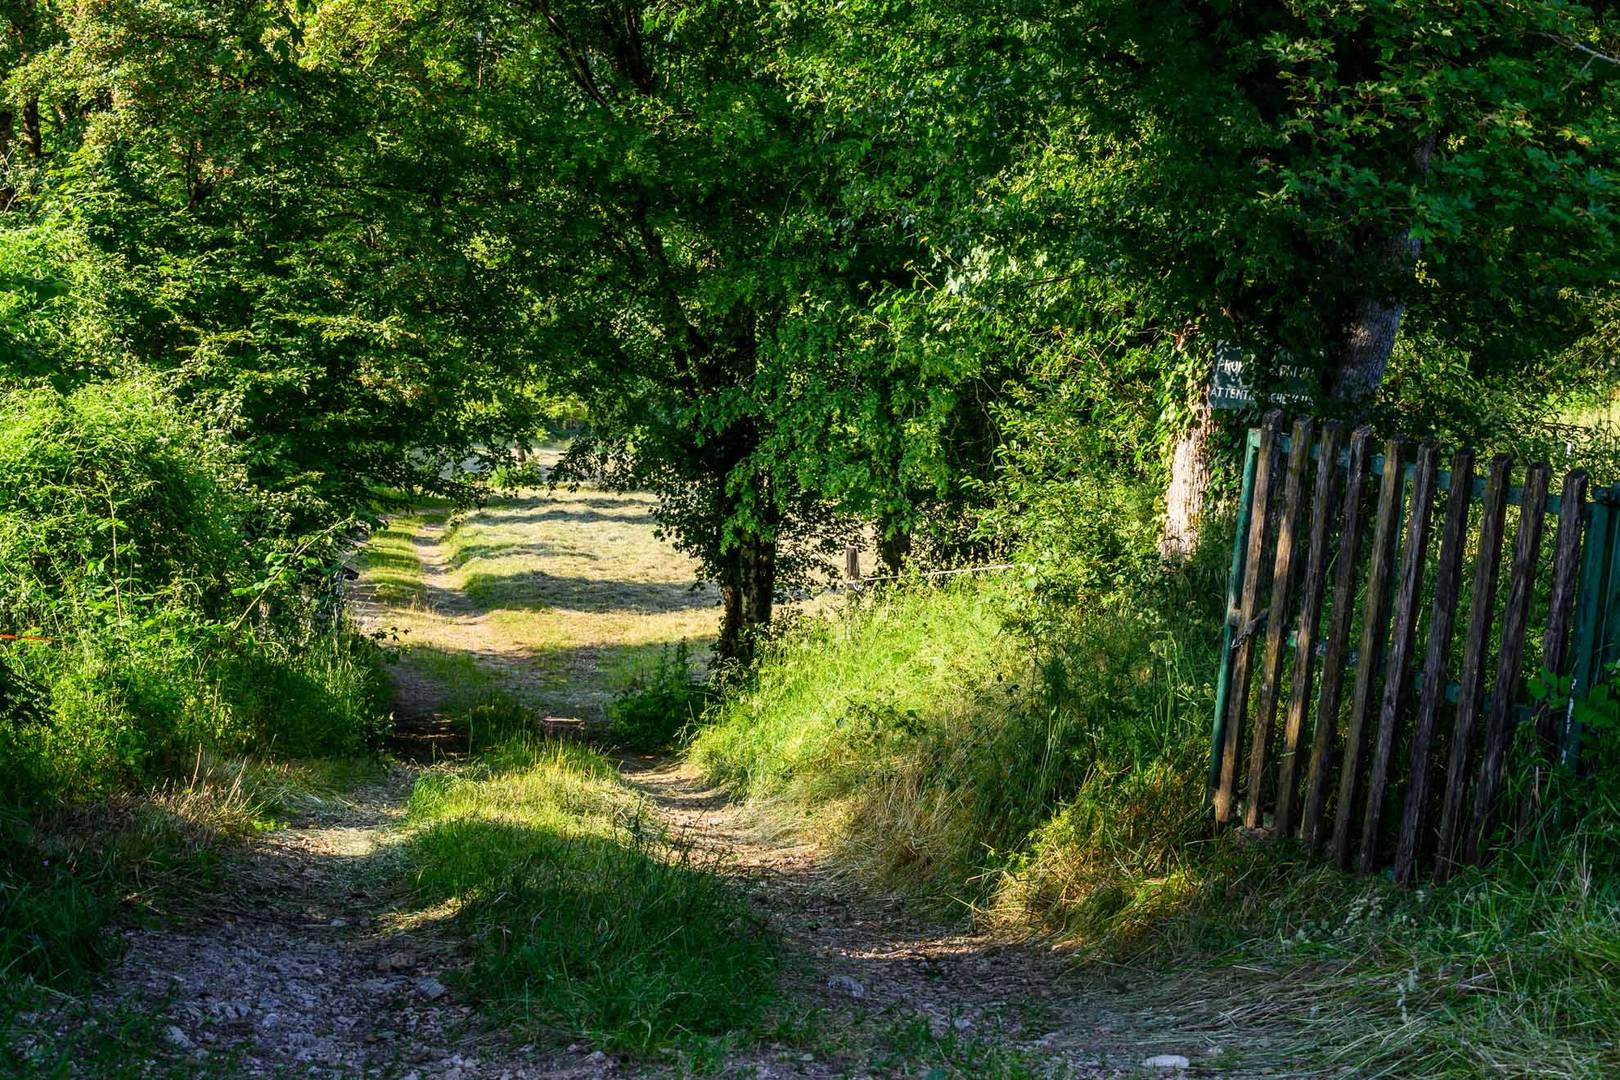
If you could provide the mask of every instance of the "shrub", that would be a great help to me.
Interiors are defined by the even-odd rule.
[[[274,500],[250,487],[231,446],[146,380],[89,384],[65,395],[46,388],[0,394],[0,630],[25,631],[49,640],[16,642],[6,647],[6,670],[33,689],[26,715],[14,708],[0,711],[0,740],[10,751],[0,763],[0,792],[10,801],[93,797],[178,773],[204,748],[238,751],[273,747],[290,754],[351,753],[377,743],[386,706],[375,647],[331,619],[329,588],[316,569],[333,551],[332,531],[303,539],[276,536]]]
[[[609,704],[608,711],[610,736],[619,746],[643,752],[656,752],[674,746],[700,718],[710,696],[709,689],[692,670],[687,643],[683,640],[673,647],[664,646],[651,669],[637,674],[629,685]]]
[[[213,620],[235,616],[243,606],[232,591],[254,580],[256,566],[250,541],[253,500],[227,443],[207,429],[188,420],[171,400],[147,382],[95,383],[65,395],[46,389],[0,394],[0,590],[0,617],[10,629],[40,628],[65,633],[91,619],[131,619],[148,610],[176,602]]]

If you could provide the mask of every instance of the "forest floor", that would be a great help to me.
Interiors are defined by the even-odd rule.
[[[127,928],[122,955],[91,1009],[104,1016],[137,1001],[157,1010],[157,1039],[199,1074],[494,1078],[677,1075],[694,1070],[690,1060],[622,1058],[587,1044],[532,1043],[497,1024],[459,989],[470,946],[452,931],[447,912],[412,903],[403,847],[405,807],[413,784],[428,770],[456,771],[464,746],[444,717],[460,692],[494,683],[539,715],[599,722],[616,687],[669,643],[688,639],[700,650],[717,620],[716,595],[696,583],[692,565],[656,539],[645,498],[590,492],[516,497],[452,523],[442,510],[401,517],[375,542],[356,607],[363,626],[398,641],[395,762],[342,794],[305,798],[282,827],[248,840],[221,875],[226,887],[156,925]],[[1081,963],[1046,944],[1000,939],[918,913],[914,905],[870,892],[830,871],[819,852],[785,827],[707,787],[687,765],[668,759],[624,757],[621,775],[650,800],[667,827],[745,894],[783,942],[783,991],[774,1033],[729,1044],[701,1070],[731,1076],[1106,1076],[1175,1074],[1183,1056],[1194,1074],[1229,1070],[1234,1033],[1181,1032],[1171,1009],[1149,1006],[1136,990],[1147,975]]]

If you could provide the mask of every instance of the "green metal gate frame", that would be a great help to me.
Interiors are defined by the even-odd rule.
[[[1566,720],[1561,760],[1564,765],[1573,766],[1578,752],[1579,728],[1573,713],[1573,701],[1604,681],[1620,661],[1620,484],[1596,490],[1584,512],[1583,555],[1572,638],[1572,697]]]
[[[1582,560],[1570,647],[1572,687],[1561,741],[1560,762],[1570,768],[1577,760],[1580,731],[1573,711],[1574,701],[1605,680],[1620,661],[1620,484],[1596,489],[1583,509]],[[1220,784],[1222,751],[1229,694],[1234,638],[1240,618],[1239,602],[1246,569],[1246,546],[1253,513],[1253,492],[1261,440],[1258,427],[1248,431],[1230,569],[1223,632],[1221,667],[1217,675],[1208,790],[1213,791]],[[1561,494],[1549,497],[1546,514],[1555,517],[1561,506]],[[1276,441],[1279,454],[1290,450],[1290,436],[1280,434]],[[1383,463],[1381,454],[1372,460],[1370,473],[1381,476]],[[1397,519],[1397,536],[1402,525]]]

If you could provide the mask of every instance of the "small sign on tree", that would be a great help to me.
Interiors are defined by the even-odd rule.
[[[1212,409],[1241,410],[1253,407],[1280,407],[1291,409],[1308,406],[1314,401],[1316,377],[1311,365],[1299,362],[1287,351],[1279,350],[1269,368],[1269,377],[1263,387],[1257,388],[1256,379],[1266,374],[1237,344],[1219,341],[1215,347],[1214,367],[1210,387],[1209,402]]]

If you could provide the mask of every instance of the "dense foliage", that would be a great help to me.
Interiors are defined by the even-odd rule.
[[[1249,349],[1262,390],[1279,360],[1303,365],[1326,400],[1384,392],[1371,414],[1469,439],[1534,430],[1607,381],[1616,240],[1616,28],[1606,8],[1554,0],[1526,3],[1054,4],[687,4],[503,0],[61,4],[15,5],[1,40],[0,374],[12,384],[71,387],[137,372],[162,386],[195,423],[242,446],[240,465],[272,510],[254,529],[304,536],[360,509],[377,485],[464,491],[468,455],[497,462],[563,400],[591,416],[562,471],[656,490],[663,527],[725,591],[722,651],[738,655],[819,546],[868,520],[894,567],[914,546],[947,560],[1028,538],[1021,510],[1042,485],[1123,473],[1149,487],[1222,451],[1200,395],[1217,341]]]
[[[13,391],[0,401],[0,552],[10,572],[0,578],[0,619],[18,635],[2,656],[7,683],[0,723],[0,795],[13,804],[71,792],[78,798],[169,775],[191,764],[203,748],[236,749],[276,746],[290,753],[354,751],[376,740],[383,711],[382,686],[373,651],[336,620],[324,571],[339,543],[332,534],[293,543],[273,535],[253,539],[255,523],[272,516],[247,480],[239,451],[183,417],[173,400],[146,382],[93,383],[65,395],[48,388]]]

